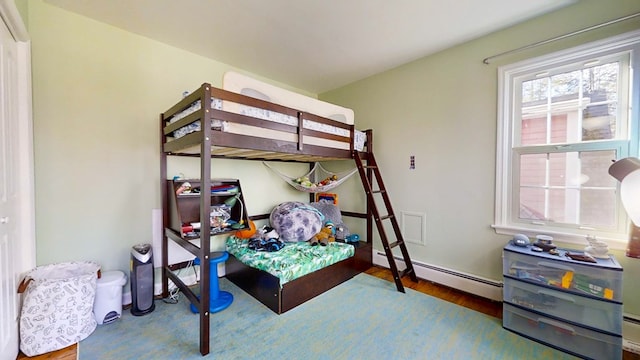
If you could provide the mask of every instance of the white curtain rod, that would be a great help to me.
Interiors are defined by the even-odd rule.
[[[563,35],[541,41],[518,48],[494,55],[488,57],[482,60],[484,64],[489,64],[490,60],[506,55],[522,51],[556,41],[583,33],[589,31],[613,24],[633,18],[640,16],[640,12],[619,18],[603,23],[589,27],[576,31]]]

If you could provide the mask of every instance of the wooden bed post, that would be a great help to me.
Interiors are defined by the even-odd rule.
[[[303,112],[299,112],[297,113],[298,119],[298,128],[297,126],[298,143],[297,150],[301,152],[304,150],[303,147],[303,134],[304,130],[303,123],[303,118],[304,114]]]
[[[367,236],[367,243],[373,244],[373,226],[372,209],[373,203],[372,205],[368,198],[366,207],[367,219],[367,224],[366,228]],[[367,129],[369,130],[365,130],[366,136],[366,160],[368,164],[373,152],[373,133],[372,129]],[[367,171],[367,177],[370,184],[373,177],[373,170],[369,168]]]
[[[167,177],[167,155],[164,150],[164,145],[166,142],[166,136],[164,133],[164,129],[165,123],[164,114],[160,114],[160,156],[160,188],[162,212],[162,226],[161,230],[162,238],[162,270],[161,268],[162,286],[161,295],[163,299],[169,296],[168,289],[167,265],[168,263],[168,242],[166,237],[165,230],[169,223],[169,212],[167,186],[166,175]]]
[[[210,257],[211,227],[205,225],[210,223],[211,201],[211,155],[212,133],[211,128],[212,118],[209,104],[211,100],[211,86],[208,84],[203,84],[204,88],[202,92],[201,103],[202,118],[201,131],[202,136],[201,145],[201,167],[200,171],[201,179],[200,213],[201,230],[200,231],[200,246],[201,250],[200,259],[200,300],[198,305],[200,321],[200,351],[202,355],[207,355],[210,351],[210,313],[209,309],[210,303]]]

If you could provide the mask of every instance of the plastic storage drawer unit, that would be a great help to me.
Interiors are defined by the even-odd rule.
[[[505,303],[503,309],[503,327],[524,336],[562,350],[585,358],[609,360],[622,358],[622,337],[603,333],[583,328],[575,325],[569,324],[520,309]]]
[[[599,299],[604,299],[622,303],[622,268],[613,257],[606,259],[597,259],[597,263],[591,263],[572,260],[565,256],[568,251],[559,249],[559,255],[551,255],[547,253],[535,253],[528,247],[520,247],[512,245],[506,245],[503,254],[503,276],[509,277],[536,284],[560,289],[580,295],[587,295]]]
[[[559,318],[574,323],[618,335],[622,333],[622,304],[614,302],[598,300],[588,297],[537,286],[521,281],[504,278],[504,301],[556,318]]]

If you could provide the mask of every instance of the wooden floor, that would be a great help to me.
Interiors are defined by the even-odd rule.
[[[415,290],[483,313],[498,318],[502,318],[502,303],[477,296],[431,282],[420,279],[417,283],[413,282],[407,277],[402,279],[404,286]],[[42,360],[46,359],[67,360],[73,360],[77,359],[77,346],[74,345],[57,351],[34,357],[29,357],[19,354],[18,359],[33,359]],[[390,271],[385,268],[375,266],[366,271],[366,273],[389,281],[393,281]],[[623,360],[640,360],[640,354],[629,353],[625,351],[623,355]]]

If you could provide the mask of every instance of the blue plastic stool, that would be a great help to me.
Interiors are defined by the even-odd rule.
[[[219,256],[210,258],[210,307],[209,309],[211,313],[219,312],[230,306],[233,301],[233,295],[226,291],[220,291],[218,279],[217,264],[225,261],[229,258],[228,252],[224,251],[225,252],[218,252],[212,253],[212,256],[219,255]],[[199,311],[197,307],[192,303],[189,307],[193,313],[198,313]],[[200,258],[195,258],[193,263],[196,265],[200,265]]]

